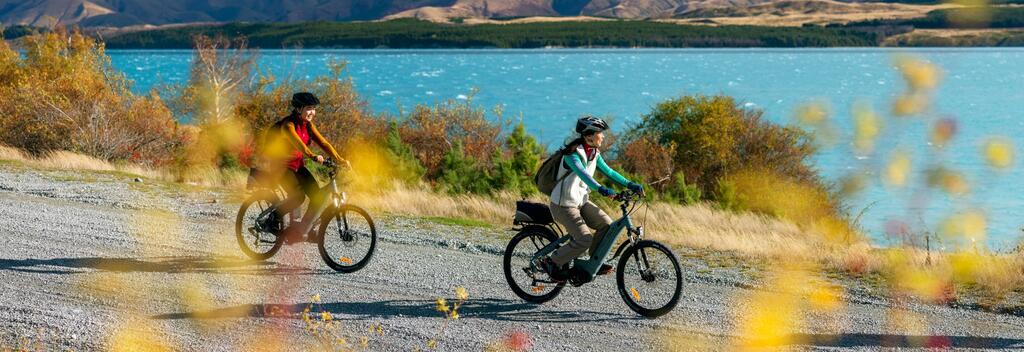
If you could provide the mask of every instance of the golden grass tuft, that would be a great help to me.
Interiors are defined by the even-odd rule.
[[[134,164],[116,164],[93,157],[68,151],[55,151],[38,158],[28,156],[16,148],[0,145],[0,160],[21,162],[29,166],[48,169],[97,171],[108,172],[117,172],[154,179],[169,180],[167,172]]]
[[[24,153],[19,150],[15,148],[0,145],[0,160],[9,161],[19,161],[23,162],[27,159]]]

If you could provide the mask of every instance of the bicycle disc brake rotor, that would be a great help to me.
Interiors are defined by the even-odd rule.
[[[358,233],[354,230],[345,228],[341,228],[339,231],[340,237],[344,245],[348,247],[353,247],[359,242],[359,238]]]

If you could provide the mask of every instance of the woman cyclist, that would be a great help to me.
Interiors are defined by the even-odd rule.
[[[550,195],[550,208],[554,220],[566,228],[573,238],[569,243],[559,248],[541,262],[541,267],[554,280],[563,281],[568,278],[568,263],[589,249],[592,254],[610,226],[612,219],[602,210],[589,200],[589,191],[596,190],[603,196],[614,197],[615,191],[598,183],[594,178],[595,171],[599,171],[613,181],[635,192],[643,193],[643,185],[630,181],[609,167],[602,157],[599,150],[604,140],[604,131],[608,129],[607,123],[598,117],[586,116],[577,120],[573,138],[562,150],[562,161],[557,175],[561,181],[557,183]],[[597,274],[602,275],[611,272],[612,266],[604,263]],[[592,236],[591,229],[596,230]]]
[[[333,146],[321,135],[313,121],[316,114],[316,107],[321,103],[313,93],[302,92],[294,94],[291,100],[292,112],[280,120],[268,131],[264,155],[272,165],[271,168],[279,169],[285,166],[279,182],[287,193],[287,198],[278,208],[279,220],[303,204],[307,196],[310,200],[309,209],[317,209],[325,199],[318,183],[310,171],[304,166],[304,157],[308,157],[318,163],[324,163],[326,159],[323,155],[314,153],[310,148],[311,142],[315,142],[335,160],[351,167],[347,160],[342,159]],[[294,223],[282,233],[288,243],[301,240],[302,234],[294,233],[304,224],[308,223],[313,215],[311,211],[307,211],[300,224]]]

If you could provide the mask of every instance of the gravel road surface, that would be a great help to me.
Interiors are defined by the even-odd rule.
[[[325,266],[312,243],[286,247],[267,263],[245,262],[232,237],[237,198],[217,191],[151,181],[135,182],[132,176],[110,173],[36,170],[12,162],[0,165],[0,324],[0,347],[39,346],[46,350],[103,350],[137,337],[149,339],[176,349],[201,351],[266,349],[307,350],[319,346],[300,314],[318,294],[322,303],[311,306],[314,313],[328,311],[337,325],[331,330],[357,346],[365,336],[368,351],[426,350],[428,340],[437,339],[437,350],[482,350],[513,332],[525,333],[535,351],[647,351],[669,346],[688,351],[692,347],[663,337],[682,334],[727,351],[736,329],[735,315],[747,308],[736,298],[760,287],[742,270],[709,267],[693,249],[675,248],[687,272],[683,298],[673,313],[658,319],[642,319],[625,306],[608,276],[580,288],[568,288],[554,301],[539,306],[523,302],[510,291],[502,275],[500,253],[513,233],[501,228],[477,228],[443,225],[429,221],[376,214],[381,241],[369,266],[354,274],[337,274]],[[840,313],[808,316],[795,349],[847,349],[872,350],[910,346],[933,334],[957,348],[996,349],[1024,349],[1024,317],[964,309],[910,304],[906,313],[926,322],[901,330],[890,325],[891,305],[884,300],[847,291],[847,307]],[[453,288],[467,287],[470,298],[460,309],[460,317],[441,330],[445,320],[434,308],[437,297],[454,298]]]

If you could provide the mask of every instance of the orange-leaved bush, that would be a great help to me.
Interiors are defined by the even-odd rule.
[[[46,33],[27,36],[17,40],[23,56],[4,43],[0,45],[0,96],[4,97],[0,102],[0,142],[39,155],[58,150],[74,151],[110,161],[130,161],[144,164],[159,165],[170,161],[181,144],[175,119],[156,94],[137,96],[130,91],[130,84],[123,74],[113,69],[102,43],[77,31],[58,30]]]

